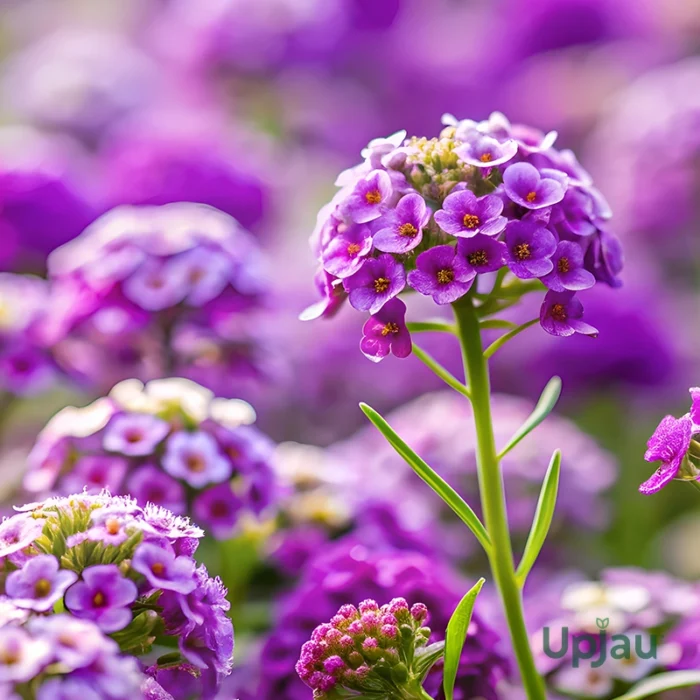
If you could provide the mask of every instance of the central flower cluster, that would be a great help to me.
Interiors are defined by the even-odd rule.
[[[438,305],[451,303],[468,293],[479,275],[504,269],[521,280],[539,279],[548,290],[541,312],[541,326],[552,335],[595,334],[595,329],[582,321],[583,309],[575,294],[601,281],[616,287],[623,260],[617,239],[608,231],[609,207],[571,151],[553,148],[556,135],[509,123],[502,114],[495,113],[484,123],[444,117],[445,127],[438,138],[405,138],[405,132],[371,142],[363,154],[365,162],[342,173],[336,183],[342,188],[320,214],[311,244],[322,266],[316,281],[324,299],[304,314],[305,319],[333,313],[347,296],[352,307],[370,313],[361,348],[369,358],[379,360],[390,352],[404,358],[412,349],[404,321],[405,305],[396,297],[409,289],[432,298]]]
[[[302,680],[314,690],[314,699],[335,698],[334,690],[342,688],[360,693],[383,689],[387,697],[414,677],[412,663],[416,656],[416,651],[425,648],[431,632],[425,625],[428,615],[427,607],[419,603],[410,607],[404,598],[397,598],[380,607],[374,600],[365,600],[356,608],[352,605],[343,605],[329,623],[321,625],[314,630],[310,641],[304,644],[296,668]]]
[[[127,380],[115,386],[109,396],[81,409],[68,407],[56,414],[40,434],[29,458],[24,484],[29,491],[41,493],[52,491],[67,494],[86,488],[95,493],[106,487],[115,493],[131,494],[142,505],[153,502],[178,514],[193,513],[199,523],[208,528],[214,536],[222,539],[230,537],[244,518],[260,516],[275,499],[275,480],[271,464],[272,442],[252,425],[256,414],[246,402],[234,399],[214,398],[212,392],[188,380],[171,378],[151,381],[144,386],[139,380]]]
[[[203,532],[187,520],[151,504],[142,509],[132,498],[112,496],[105,492],[98,495],[83,494],[55,498],[21,507],[20,512],[0,523],[0,549],[4,570],[0,591],[19,609],[39,616],[61,608],[76,618],[94,623],[103,633],[112,635],[123,651],[137,656],[149,652],[156,638],[176,637],[180,649],[168,663],[168,668],[177,669],[182,665],[193,666],[201,682],[201,697],[211,697],[223,678],[230,673],[233,648],[233,628],[227,613],[226,590],[218,579],[210,578],[203,566],[198,567],[193,557]],[[11,656],[0,654],[0,678],[4,667],[13,664]]]

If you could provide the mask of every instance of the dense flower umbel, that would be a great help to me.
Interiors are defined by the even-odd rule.
[[[440,304],[448,304],[467,294],[480,273],[505,268],[518,279],[539,279],[549,291],[541,308],[542,327],[552,335],[596,334],[596,330],[581,320],[583,309],[575,293],[593,286],[598,280],[616,287],[623,260],[618,242],[608,230],[609,208],[571,152],[553,149],[556,133],[544,134],[524,126],[511,125],[502,114],[495,113],[484,123],[444,117],[445,127],[438,138],[405,138],[405,132],[371,142],[363,154],[365,162],[341,174],[336,183],[342,188],[320,214],[311,245],[327,278],[321,290],[325,301],[303,317],[331,315],[345,295],[353,308],[369,312],[388,338],[407,331],[402,317],[379,318],[379,313],[394,297],[410,288]],[[403,345],[363,343],[363,353],[378,360],[390,351],[404,357]]]
[[[656,493],[673,480],[700,480],[700,419],[700,388],[690,388],[692,403],[690,412],[677,419],[670,415],[664,417],[649,440],[644,459],[649,462],[661,462],[660,466],[654,474],[638,488],[641,493],[647,495]]]
[[[254,314],[269,295],[257,242],[233,219],[209,206],[183,203],[154,207],[119,207],[99,218],[75,240],[55,251],[49,258],[49,272],[53,283],[50,322],[46,328],[48,341],[54,343],[57,361],[74,375],[106,391],[118,380],[134,376],[144,380],[166,376],[185,376],[211,387],[220,395],[229,395],[246,382],[253,382],[267,373]]]
[[[390,603],[380,606],[371,598],[362,602],[357,606],[344,604],[330,621],[317,627],[311,635],[311,639],[302,646],[300,659],[295,669],[303,681],[313,689],[315,698],[322,700],[343,697],[343,691],[354,693],[372,693],[394,697],[420,697],[415,694],[427,670],[419,667],[421,659],[426,656],[426,645],[432,631],[426,626],[428,619],[428,610],[421,602],[410,606],[404,598],[395,598]]]
[[[35,700],[69,700],[76,697],[85,700],[97,700],[108,697],[112,700],[129,700],[149,697],[144,690],[152,684],[141,670],[135,658],[122,654],[116,641],[105,634],[94,622],[77,619],[68,614],[29,618],[12,612],[11,602],[3,598],[3,618],[0,622],[0,696],[6,700],[24,698]],[[152,696],[164,700],[172,697],[161,688],[155,687],[162,694]]]
[[[275,479],[270,462],[272,443],[252,425],[256,414],[247,403],[239,400],[215,398],[211,392],[188,380],[173,378],[142,383],[137,380],[127,380],[115,386],[109,396],[81,409],[69,407],[55,415],[40,434],[28,460],[29,469],[23,483],[29,491],[41,493],[52,492],[67,494],[85,488],[92,493],[108,487],[112,492],[132,495],[139,504],[153,503],[179,514],[191,514],[217,538],[229,538],[245,518],[260,516],[275,500]]]
[[[40,615],[60,607],[81,621],[88,620],[117,641],[121,650],[137,656],[148,653],[161,637],[173,636],[177,639],[180,651],[166,663],[168,669],[182,665],[191,666],[199,688],[198,697],[212,697],[223,678],[230,673],[233,648],[233,628],[227,614],[226,590],[218,579],[211,579],[203,566],[198,567],[193,557],[204,531],[167,510],[151,504],[142,509],[132,498],[113,496],[105,491],[97,495],[80,494],[53,498],[21,507],[18,513],[0,523],[0,555],[4,562],[3,593],[22,611]],[[49,617],[43,622],[59,635],[62,629]],[[65,650],[65,654],[79,654],[76,646]],[[71,640],[83,638],[76,631]]]

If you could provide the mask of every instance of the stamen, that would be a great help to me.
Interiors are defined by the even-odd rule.
[[[480,224],[480,220],[478,216],[473,214],[464,214],[463,220],[463,224],[465,228],[472,230],[477,228]]]
[[[398,228],[399,235],[407,237],[411,237],[411,238],[416,236],[418,232],[417,228],[411,223],[405,223]]]
[[[531,257],[532,253],[531,247],[529,243],[521,243],[516,245],[513,252],[515,256],[518,260],[526,260]]]
[[[151,567],[151,571],[157,576],[159,576],[163,574],[165,570],[165,566],[164,564],[160,562],[155,562]]]
[[[537,197],[537,193],[534,191],[530,191],[526,196],[526,200],[529,202],[534,202]]]
[[[106,601],[105,598],[104,594],[100,591],[99,591],[94,595],[93,600],[93,604],[97,607],[102,607],[104,606]]]
[[[365,193],[365,198],[368,204],[377,204],[381,202],[381,193],[376,189],[369,191]]]
[[[488,256],[485,250],[478,250],[480,251],[475,251],[467,256],[467,259],[470,264],[475,267],[483,266],[487,265],[489,261]]]
[[[110,518],[105,521],[105,528],[109,534],[114,535],[118,533],[120,528],[120,524],[118,520],[114,518]]]
[[[560,273],[566,273],[570,271],[570,263],[568,258],[563,257],[559,259],[557,264],[557,268]]]
[[[51,591],[51,584],[49,580],[42,578],[35,583],[34,589],[36,597],[44,597],[48,595]]]
[[[492,154],[490,153],[485,153],[480,156],[479,160],[482,162],[486,163],[491,162],[492,158]]]
[[[206,462],[200,455],[194,454],[192,455],[188,455],[185,460],[185,464],[188,470],[194,472],[202,472],[206,466]]]
[[[379,277],[374,282],[374,288],[377,293],[383,293],[389,288],[390,284],[390,280],[384,277]]]
[[[565,321],[567,318],[567,314],[564,305],[557,303],[552,306],[550,312],[551,315],[554,320],[561,322]]]
[[[386,336],[390,334],[395,334],[399,332],[399,327],[397,323],[389,322],[384,325],[381,332],[382,336]]]
[[[437,279],[438,283],[443,284],[448,284],[454,280],[454,269],[442,269],[437,272]]]
[[[351,257],[356,255],[361,249],[360,245],[356,243],[350,243],[347,247],[347,252]]]

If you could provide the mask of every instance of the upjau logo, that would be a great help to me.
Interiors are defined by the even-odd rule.
[[[559,633],[559,640],[555,641],[557,635],[548,627],[543,628],[543,651],[546,656],[553,659],[561,659],[570,655],[573,667],[578,668],[581,660],[590,661],[591,668],[599,668],[610,658],[618,660],[635,657],[646,660],[657,658],[658,636],[654,634],[620,634],[608,635],[607,630],[609,623],[609,618],[596,618],[596,625],[599,630],[599,634],[579,633],[569,634],[569,627],[561,627]],[[558,649],[552,649],[553,640]]]

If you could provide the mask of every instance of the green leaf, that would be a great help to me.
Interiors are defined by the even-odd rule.
[[[553,377],[545,387],[535,408],[531,414],[498,455],[499,460],[509,452],[551,413],[561,393],[561,381],[559,377]]]
[[[542,485],[537,506],[522,558],[516,572],[516,577],[520,586],[522,587],[543,546],[553,518],[557,496],[561,462],[561,452],[557,449],[552,457]]]
[[[486,579],[481,578],[467,593],[462,599],[455,610],[447,625],[445,645],[445,655],[443,677],[443,685],[445,700],[453,700],[454,687],[461,655],[476,599]]]
[[[491,357],[510,340],[519,334],[539,321],[539,318],[535,318],[514,328],[509,332],[505,334],[492,343],[484,352],[484,356],[487,360]],[[485,322],[482,322],[482,327]]]
[[[426,352],[414,343],[413,350],[414,355],[421,361],[449,386],[466,397],[470,399],[468,388]]]
[[[517,324],[513,322],[502,319],[488,319],[480,322],[480,326],[482,330],[491,329],[503,329],[510,330],[516,328]]]
[[[424,322],[408,322],[407,325],[408,330],[413,333],[426,332],[445,332],[454,335],[456,334],[456,329],[454,325],[446,322],[438,321],[426,321]]]
[[[445,645],[444,640],[419,649],[416,652],[412,666],[418,681],[422,683],[424,679],[434,664],[444,655]]]
[[[474,512],[455,490],[446,482],[399,437],[379,413],[365,403],[360,403],[360,408],[377,429],[381,432],[394,449],[409,465],[416,473],[453,511],[470,529],[487,553],[491,550],[491,543],[488,535],[483,525]]]
[[[677,688],[700,685],[700,671],[689,670],[691,671],[676,671],[664,673],[643,680],[636,685],[626,693],[616,698],[616,700],[639,700],[661,692]]]

